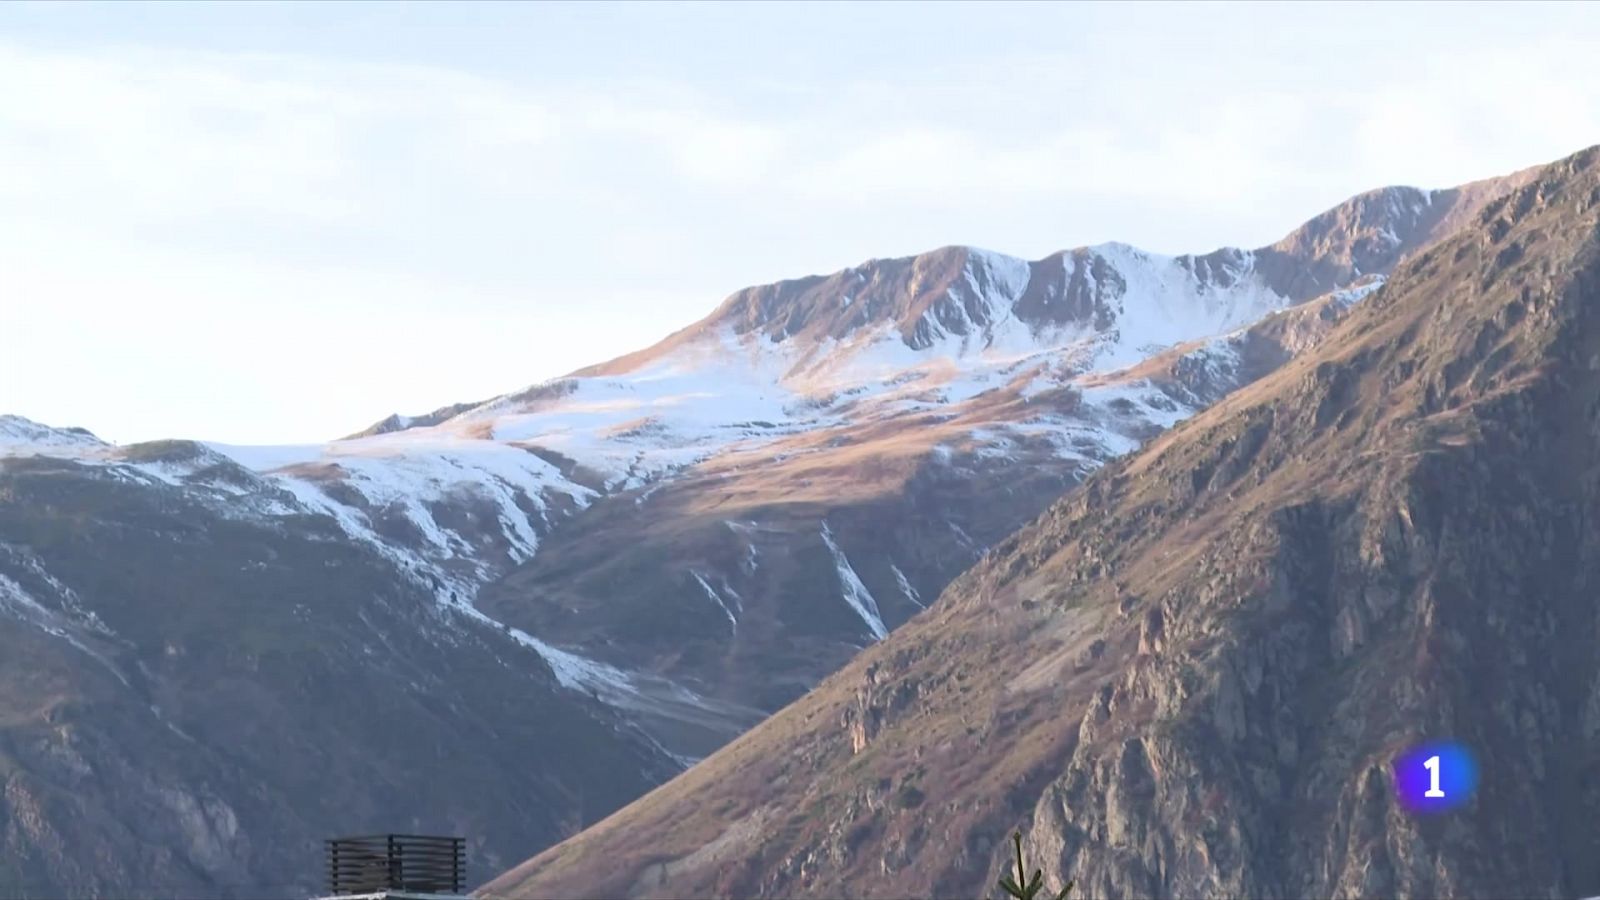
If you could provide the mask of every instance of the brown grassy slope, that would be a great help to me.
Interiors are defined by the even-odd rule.
[[[875,598],[890,628],[919,610],[897,581],[900,577],[929,600],[977,557],[982,546],[999,540],[1077,480],[1080,464],[1041,446],[1032,465],[979,459],[961,448],[970,443],[968,414],[987,422],[1004,421],[1005,410],[979,410],[969,404],[939,415],[912,413],[812,432],[717,456],[660,486],[600,501],[552,535],[532,561],[489,587],[479,596],[479,607],[509,623],[610,662],[669,675],[715,697],[774,712],[842,664],[870,640],[866,627],[842,598],[843,585],[823,535],[824,526]],[[738,615],[737,629],[696,579],[704,579]],[[931,452],[940,443],[954,448],[948,459]]]
[[[1548,166],[1524,188],[1486,208],[1470,227],[1408,262],[1319,348],[1094,477],[952,585],[937,604],[796,703],[676,780],[485,886],[484,896],[947,896],[979,894],[998,875],[1000,838],[1020,823],[1049,880],[1071,871],[1087,895],[1567,895],[1600,890],[1600,848],[1588,823],[1600,812],[1600,676],[1593,653],[1600,546],[1590,514],[1600,496],[1596,398],[1600,391],[1600,148]],[[1473,806],[1444,820],[1414,821],[1393,808],[1384,767],[1395,752],[1422,737],[1447,735],[1470,742],[1490,776]]]

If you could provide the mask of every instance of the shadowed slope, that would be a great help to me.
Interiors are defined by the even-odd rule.
[[[325,837],[398,828],[469,835],[469,868],[481,874],[574,831],[678,771],[676,764],[607,707],[566,686],[539,654],[486,624],[443,608],[415,578],[246,472],[220,457],[182,479],[176,463],[205,456],[192,445],[172,442],[128,447],[118,462],[93,466],[52,458],[0,458],[0,897],[307,897],[323,885],[315,866]],[[282,515],[258,519],[252,507],[280,504]]]

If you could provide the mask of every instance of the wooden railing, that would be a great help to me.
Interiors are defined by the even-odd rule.
[[[339,838],[326,841],[329,895],[371,894],[389,891],[442,894],[461,894],[465,881],[464,838],[397,834]]]

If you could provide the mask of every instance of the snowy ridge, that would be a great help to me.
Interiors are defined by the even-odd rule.
[[[423,431],[398,433],[315,446],[257,448],[213,445],[209,447],[264,474],[307,507],[332,516],[350,536],[380,546],[400,558],[417,557],[452,574],[445,580],[462,582],[456,594],[470,596],[477,585],[535,554],[542,534],[550,528],[554,505],[580,510],[594,499],[596,492],[563,476],[555,465],[519,446]]]
[[[1214,397],[1131,374],[1141,363],[1183,345],[1197,381],[1226,386],[1238,379],[1240,330],[1289,305],[1256,274],[1256,256],[1243,250],[1215,254],[1200,266],[1194,258],[1157,256],[1122,244],[1105,244],[1036,262],[958,247],[901,281],[857,271],[835,277],[837,290],[805,300],[844,318],[811,328],[773,330],[710,319],[676,339],[617,365],[543,383],[438,417],[392,417],[383,432],[315,445],[258,448],[173,441],[121,449],[80,430],[52,429],[15,416],[0,417],[0,457],[54,456],[104,468],[109,477],[198,492],[238,516],[325,515],[346,535],[374,549],[438,597],[443,618],[486,619],[472,606],[480,588],[538,553],[544,536],[606,495],[629,492],[641,507],[668,480],[726,453],[779,460],[815,449],[775,445],[801,435],[871,423],[893,425],[1005,394],[1024,406],[967,427],[966,449],[987,460],[1020,459],[1043,441],[1057,457],[1093,467],[1196,412]],[[512,635],[548,660],[562,683],[621,699],[638,694],[640,679],[518,632]],[[821,534],[839,576],[842,595],[876,640],[888,633],[877,603],[824,523]],[[736,630],[741,602],[706,573],[690,574]],[[1346,292],[1330,302],[1349,305],[1375,289],[1375,282]],[[896,584],[912,605],[924,603],[897,567]],[[751,538],[743,566],[753,572],[760,553]],[[765,314],[793,312],[781,295]]]
[[[0,418],[0,458],[33,456],[63,459],[94,467],[110,478],[152,486],[189,490],[198,498],[212,497],[215,509],[231,516],[277,517],[308,514],[328,516],[351,538],[371,547],[440,599],[442,608],[499,629],[538,652],[550,665],[561,685],[612,695],[637,692],[628,674],[557,648],[489,619],[469,605],[480,584],[506,566],[531,556],[539,543],[528,511],[542,512],[548,493],[563,494],[579,507],[594,496],[592,491],[562,478],[553,466],[525,450],[488,441],[402,440],[336,442],[331,446],[246,448],[175,441],[121,448],[80,432],[50,428],[13,415]],[[504,549],[503,563],[437,521],[434,508],[471,494],[491,507]],[[80,646],[56,615],[38,604],[19,584],[0,584],[0,593],[13,610],[26,610],[41,627]],[[380,510],[404,517],[422,538],[416,542],[399,539],[374,520]],[[299,467],[333,460],[339,474],[308,473]],[[46,573],[38,573],[70,604],[73,595]],[[329,493],[335,485],[348,490]]]
[[[72,457],[91,454],[111,446],[83,429],[61,429],[43,425],[18,415],[0,415],[0,457],[48,456],[59,457]]]
[[[459,434],[485,433],[496,441],[537,446],[560,454],[603,476],[605,490],[628,490],[695,463],[720,450],[745,441],[761,441],[816,426],[832,418],[824,410],[807,407],[804,396],[780,384],[782,359],[761,353],[724,331],[686,348],[683,352],[623,376],[562,379],[559,399],[522,404],[503,398],[447,421],[438,429]]]
[[[1279,348],[1292,356],[1312,346],[1337,318],[1383,286],[1384,276],[1367,276],[1358,285],[1326,295],[1318,301],[1275,311],[1221,334],[1191,343],[1173,362],[1174,377],[1164,383],[1133,375],[1142,359],[1120,369],[1066,377],[1042,369],[1020,387],[1020,395],[1029,399],[1063,386],[1076,390],[1081,404],[1070,416],[1048,413],[971,432],[983,457],[1005,458],[1019,437],[1041,437],[1053,444],[1059,457],[1079,459],[1089,468],[1136,449],[1154,428],[1167,429],[1196,414],[1244,382],[1242,352],[1252,329],[1277,318]]]
[[[1034,289],[1036,264],[990,251],[965,249],[965,263],[941,298],[921,314],[923,343],[905,337],[903,324],[884,317],[814,341],[792,336],[774,340],[762,333],[708,320],[690,338],[611,373],[560,378],[494,399],[432,426],[326,445],[324,462],[359,451],[392,461],[396,455],[383,450],[390,443],[476,440],[555,452],[598,476],[603,493],[641,488],[730,449],[750,446],[872,415],[962,402],[1008,382],[1020,367],[1045,365],[1062,380],[1128,366],[1176,344],[1230,332],[1288,304],[1253,275],[1253,255],[1240,251],[1229,257],[1227,277],[1197,276],[1183,259],[1150,254],[1122,244],[1107,244],[1064,255],[1051,277],[1066,285],[1085,273],[1102,272],[1101,282],[1089,285],[1092,297],[1107,304],[1107,320],[1037,321],[1018,313],[1025,294]],[[832,310],[859,306],[859,272],[826,302]],[[222,448],[251,465],[251,455],[238,448]]]
[[[1229,273],[1234,280],[1227,288],[1200,280],[1176,258],[1154,255],[1123,244],[1106,244],[1094,250],[1118,272],[1125,283],[1116,300],[1115,340],[1106,345],[1095,367],[1105,369],[1131,365],[1168,347],[1208,336],[1222,334],[1250,324],[1288,305],[1288,301],[1254,276],[1254,257],[1243,253]]]
[[[921,314],[927,341],[915,347],[898,322],[883,318],[819,340],[779,339],[709,321],[687,340],[612,373],[563,378],[504,395],[430,426],[405,429],[411,417],[394,417],[399,431],[309,447],[265,448],[210,446],[249,467],[270,475],[303,501],[335,517],[365,541],[389,533],[371,521],[375,515],[399,520],[436,563],[482,558],[481,538],[452,531],[434,512],[463,492],[478,495],[497,511],[497,560],[472,580],[481,580],[536,553],[540,534],[558,523],[549,497],[565,494],[564,508],[580,509],[600,494],[647,488],[723,452],[756,447],[815,429],[958,404],[1010,383],[1023,369],[1041,370],[1030,391],[1133,365],[1178,343],[1225,334],[1287,305],[1253,274],[1254,256],[1241,250],[1198,277],[1188,262],[1113,243],[1064,254],[1044,295],[1046,308],[1076,279],[1105,310],[1102,316],[1049,323],[1022,314],[1023,297],[1038,288],[1039,264],[971,248],[942,297]],[[872,287],[859,271],[827,302],[831,309],[854,309]],[[569,460],[590,476],[565,471],[534,453]],[[1125,448],[1127,440],[1113,436],[1108,443]]]

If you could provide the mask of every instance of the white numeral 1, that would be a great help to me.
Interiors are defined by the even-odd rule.
[[[1439,785],[1440,775],[1440,757],[1436,755],[1427,759],[1423,765],[1430,771],[1430,788],[1423,794],[1427,798],[1441,798],[1446,795]]]

